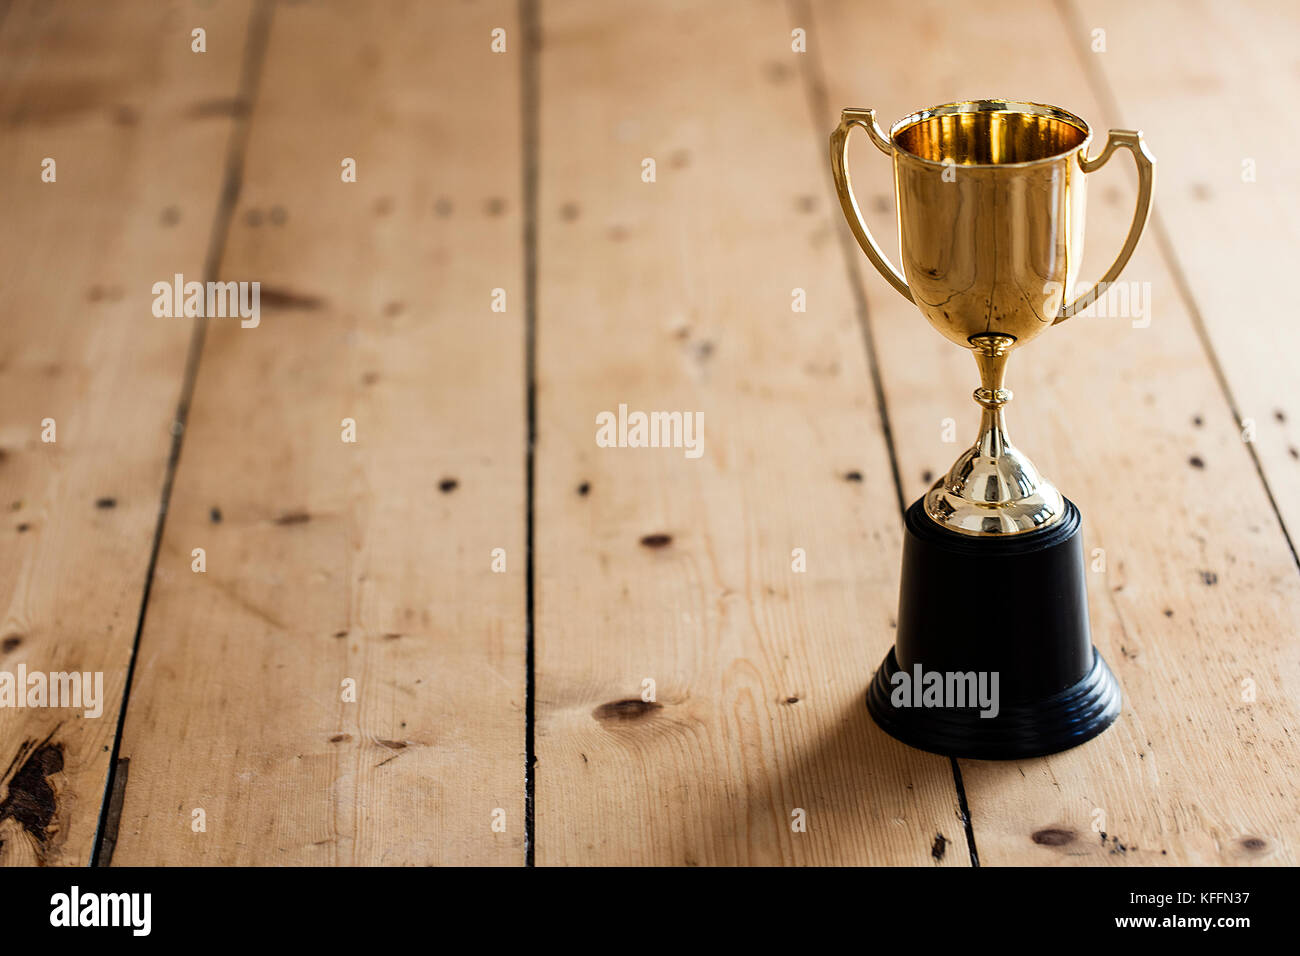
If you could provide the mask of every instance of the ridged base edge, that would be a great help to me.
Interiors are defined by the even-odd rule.
[[[872,718],[887,733],[912,747],[945,756],[997,760],[1030,758],[1060,752],[1088,741],[1108,728],[1119,716],[1122,700],[1118,682],[1095,647],[1093,667],[1082,680],[1061,692],[1031,704],[1003,705],[996,717],[984,718],[974,709],[895,707],[891,701],[893,675],[899,671],[893,648],[887,655],[867,691],[867,705]]]

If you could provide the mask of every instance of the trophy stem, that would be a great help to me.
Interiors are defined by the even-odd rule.
[[[1013,393],[1004,387],[1006,364],[1014,339],[1008,336],[991,335],[978,337],[975,353],[981,379],[981,387],[973,392],[974,399],[982,408],[979,436],[976,445],[980,454],[988,458],[1000,458],[1010,445],[1003,408],[1013,397]]]
[[[1064,500],[1055,487],[1038,473],[1031,461],[1013,446],[1006,431],[1004,408],[1013,395],[1004,385],[1007,358],[1016,340],[1011,335],[987,334],[970,339],[981,375],[981,386],[972,393],[982,412],[978,441],[959,457],[947,474],[932,487],[924,499],[924,508],[930,519],[946,529],[968,535],[1015,535],[1042,528],[1059,520],[1064,511]]]

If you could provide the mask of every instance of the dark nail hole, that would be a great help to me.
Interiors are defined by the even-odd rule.
[[[455,490],[458,486],[458,480],[454,478],[446,478],[439,482],[439,489],[444,493],[449,493]]]
[[[931,850],[932,856],[935,861],[941,861],[945,854],[947,845],[949,841],[941,834],[936,834]]]
[[[260,289],[260,304],[274,308],[314,310],[322,307],[323,301],[317,297],[301,294],[288,290],[274,288],[263,285]]]
[[[655,549],[664,547],[670,544],[672,540],[670,535],[662,533],[657,533],[644,536],[640,539],[640,543],[646,547]]]
[[[1031,837],[1036,844],[1047,846],[1060,846],[1073,842],[1076,838],[1075,832],[1071,830],[1058,828],[1046,828],[1035,832]],[[1103,843],[1105,838],[1103,834]]]

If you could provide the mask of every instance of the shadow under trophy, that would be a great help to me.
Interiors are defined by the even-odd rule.
[[[978,439],[906,514],[896,642],[868,687],[867,703],[874,720],[889,734],[917,748],[952,756],[997,759],[1021,758],[1058,752],[1089,740],[1116,720],[1122,703],[1118,683],[1091,641],[1079,510],[1009,441],[1003,409],[1012,396],[1003,383],[1009,353],[1091,304],[1127,264],[1150,213],[1155,165],[1139,131],[1112,130],[1100,154],[1087,156],[1092,134],[1084,120],[1056,107],[1024,102],[980,100],[945,105],[908,115],[883,133],[871,109],[844,109],[829,146],[839,200],[854,236],[878,271],[948,339],[973,351],[981,379],[973,397],[982,410]],[[1085,179],[1122,147],[1132,151],[1139,173],[1138,205],[1119,257],[1094,287],[1070,303],[1082,253],[1085,218]],[[902,271],[890,263],[868,230],[853,193],[847,163],[848,137],[856,125],[893,161]]]

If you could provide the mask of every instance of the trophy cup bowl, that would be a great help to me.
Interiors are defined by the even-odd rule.
[[[884,134],[870,109],[844,109],[829,146],[837,193],[853,234],[876,269],[948,340],[973,352],[981,381],[973,396],[982,413],[977,440],[907,513],[897,639],[867,694],[872,715],[887,732],[923,749],[956,756],[1011,758],[1055,752],[1092,738],[1117,718],[1121,699],[1114,677],[1090,641],[1079,512],[1009,440],[1004,408],[1013,395],[1004,384],[1008,356],[1050,327],[1084,309],[1116,279],[1132,254],[1150,212],[1155,165],[1139,131],[1112,130],[1102,151],[1090,158],[1091,130],[1081,118],[1051,105],[993,99],[943,105],[906,116]],[[1138,198],[1129,234],[1115,262],[1089,291],[1070,302],[1083,251],[1087,174],[1104,165],[1119,147],[1131,150],[1139,170]],[[852,189],[847,160],[848,134],[858,125],[893,163],[902,272],[891,264],[867,228]],[[970,674],[997,688],[998,706],[972,707],[963,690]],[[934,674],[951,694],[932,694],[929,704],[909,688]]]

